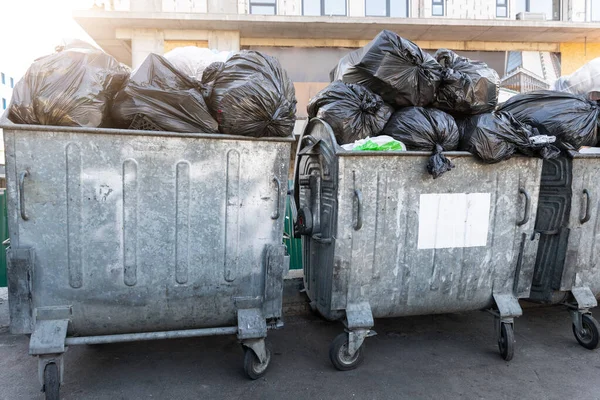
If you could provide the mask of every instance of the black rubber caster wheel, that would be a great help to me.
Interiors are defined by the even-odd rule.
[[[45,366],[44,371],[44,385],[43,389],[45,394],[45,400],[60,400],[60,379],[58,366],[54,363],[50,363]]]
[[[265,375],[271,359],[271,354],[270,350],[266,347],[266,355],[267,357],[265,362],[261,363],[256,355],[253,350],[247,347],[244,347],[244,370],[249,378],[255,380],[260,378]]]
[[[351,370],[356,368],[363,362],[363,351],[364,345],[362,345],[354,355],[350,356],[348,352],[348,333],[342,333],[334,339],[330,346],[329,354],[330,360],[336,369],[343,371]]]
[[[501,326],[500,339],[499,337],[498,344],[499,350],[502,357],[505,361],[509,361],[513,359],[514,353],[514,348],[515,344],[514,333],[512,324],[506,323],[502,323]]]
[[[600,325],[598,321],[589,314],[582,314],[582,330],[579,332],[574,323],[572,326],[573,332],[576,338],[580,345],[587,349],[594,350],[599,347],[600,337]]]

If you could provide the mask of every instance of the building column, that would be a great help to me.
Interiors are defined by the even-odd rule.
[[[154,53],[160,55],[164,54],[164,34],[162,30],[150,29],[133,29],[131,43],[132,51],[132,68],[134,69],[141,65],[142,63],[150,53]]]
[[[210,49],[215,49],[219,51],[240,51],[240,35],[239,31],[210,31],[208,35],[208,45]]]

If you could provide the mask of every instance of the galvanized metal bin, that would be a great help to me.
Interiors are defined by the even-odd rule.
[[[512,358],[514,344],[513,319],[523,313],[517,299],[529,297],[538,239],[532,240],[542,164],[540,159],[518,157],[493,165],[480,164],[469,153],[457,152],[446,153],[457,167],[434,181],[425,169],[430,154],[421,152],[348,152],[337,145],[331,128],[322,120],[312,119],[299,142],[295,171],[295,200],[298,206],[295,233],[302,236],[304,273],[306,290],[314,308],[328,320],[344,320],[347,331],[333,341],[329,357],[339,370],[355,368],[361,360],[361,346],[365,338],[373,333],[373,319],[414,315],[489,309],[495,314],[499,348],[505,360]]]
[[[42,383],[57,373],[62,377],[62,355],[68,345],[91,344],[226,334],[236,334],[246,349],[245,368],[250,377],[256,378],[265,372],[271,356],[263,343],[268,328],[281,326],[282,284],[288,261],[282,241],[287,181],[292,138],[259,139],[215,134],[185,134],[143,131],[8,125],[4,127],[8,191],[8,215],[11,245],[7,253],[11,326],[12,333],[31,334],[30,354],[40,356],[39,372]]]
[[[590,309],[597,306],[597,298],[600,294],[600,268],[598,264],[600,233],[600,216],[599,209],[600,193],[598,189],[600,181],[600,154],[578,154],[571,158],[563,157],[553,160],[545,161],[543,165],[536,226],[536,231],[541,237],[535,265],[535,270],[530,298],[535,301],[554,304],[561,303],[566,305],[572,317],[574,335],[580,344],[589,349],[596,349],[599,344],[600,325],[591,315]]]

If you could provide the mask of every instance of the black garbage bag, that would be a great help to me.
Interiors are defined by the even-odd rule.
[[[254,51],[248,51],[244,50],[233,55],[225,63],[213,63],[204,72],[202,81],[206,88],[206,94],[209,99],[208,103],[222,133],[258,137],[286,137],[292,135],[295,123],[296,101],[293,83],[276,58]]]
[[[597,142],[597,126],[600,109],[596,102],[588,100],[583,96],[547,90],[540,90],[517,95],[511,98],[501,106],[499,110],[510,112],[516,119],[522,123],[531,125],[539,130],[540,134],[556,137],[557,146],[569,152],[576,151],[582,146],[595,146]]]
[[[112,99],[129,75],[129,70],[115,59],[99,49],[81,41],[75,41],[59,49],[57,53],[37,59],[29,68],[23,78],[15,85],[7,117],[14,123],[23,124],[66,126],[97,127],[108,125],[108,118]]]
[[[556,138],[552,136],[539,135],[537,129],[519,122],[510,114],[506,112],[495,112],[473,116],[459,122],[460,140],[459,149],[470,152],[486,163],[496,163],[510,158],[517,152],[530,156],[535,156],[545,159],[555,158],[560,155],[560,150],[551,144]]]
[[[430,55],[422,50],[414,43],[390,31],[384,30],[377,35],[371,42],[364,47],[352,52],[341,59],[336,67],[331,71],[330,76],[331,81],[342,80],[347,83],[354,83],[363,85],[381,96],[387,103],[397,106],[427,106],[433,102],[440,82],[442,69],[438,62]]]
[[[434,106],[437,108],[452,114],[473,115],[493,111],[498,103],[498,98],[500,79],[496,71],[489,67],[484,62],[471,60],[446,49],[440,49],[435,54],[435,58],[443,68],[441,81]]]
[[[150,54],[145,60],[132,74],[130,78],[116,96],[112,109],[113,120],[116,127],[142,129],[131,124],[137,116],[141,115],[150,120],[161,129],[167,131],[189,133],[213,133],[218,132],[218,125],[211,115],[203,97],[203,87],[200,82],[180,72],[165,57],[154,54]]]
[[[454,164],[441,153],[447,151],[455,150],[459,143],[459,132],[454,117],[444,112],[433,108],[407,107],[393,113],[382,133],[404,143],[409,151],[429,151],[433,153],[428,162],[427,169],[434,179],[453,168]]]
[[[310,101],[307,107],[308,116],[321,118],[331,126],[340,145],[354,142],[358,140],[377,135],[382,131],[393,112],[393,108],[385,103],[381,97],[373,93],[363,86],[335,81],[315,95]]]

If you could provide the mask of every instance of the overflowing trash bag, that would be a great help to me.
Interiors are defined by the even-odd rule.
[[[142,129],[138,126],[132,125],[139,115],[143,115],[145,120],[149,120],[161,130],[186,133],[213,133],[218,132],[218,125],[211,115],[203,97],[203,88],[200,82],[191,78],[177,70],[165,57],[154,54],[150,54],[140,66],[136,69],[115,98],[112,110],[113,121],[118,128]]]
[[[553,136],[539,135],[536,129],[518,122],[511,114],[504,112],[493,112],[474,116],[464,119],[459,123],[460,137],[459,149],[470,152],[486,163],[496,163],[510,158],[517,152],[530,156],[536,156],[546,159],[554,158],[560,155],[560,150],[551,144],[557,139]]]
[[[204,72],[202,81],[206,88],[209,106],[213,115],[219,124],[219,128],[222,133],[258,137],[286,137],[292,135],[295,122],[296,103],[294,85],[277,59],[259,52],[244,50],[233,55],[225,62],[212,64]]]
[[[432,56],[422,50],[414,43],[390,31],[384,30],[377,35],[371,42],[364,47],[352,52],[341,59],[335,69],[330,72],[331,81],[342,80],[347,83],[361,84],[378,94],[388,103],[397,106],[427,106],[433,102],[440,83],[442,68]]]
[[[600,91],[600,57],[598,57],[585,64],[570,75],[563,76],[556,80],[554,84],[554,90],[573,94],[586,95],[591,92],[596,92]]]
[[[15,85],[7,116],[13,123],[24,124],[67,126],[98,127],[109,125],[110,106],[112,99],[129,75],[129,70],[115,59],[101,50],[81,41],[73,41],[53,54],[38,59],[31,65],[22,79]]]
[[[500,79],[498,73],[483,62],[470,60],[446,49],[441,49],[436,52],[434,57],[442,67],[441,81],[434,106],[439,109],[454,114],[472,115],[490,112],[494,110],[498,102]]]
[[[375,137],[369,137],[362,139],[356,140],[355,142],[342,145],[341,147],[345,150],[352,151],[407,151],[406,146],[402,142],[398,141],[391,137],[386,135],[382,135]]]
[[[454,118],[443,111],[431,108],[413,107],[409,107],[398,110],[393,114],[381,134],[390,136],[406,145],[408,150],[434,152],[427,163],[427,171],[435,178],[454,168],[454,164],[442,154],[442,151],[456,150],[459,143],[459,132]]]
[[[191,46],[185,46],[176,48],[164,54],[164,56],[173,66],[186,75],[194,79],[200,80],[202,79],[203,71],[211,64],[215,62],[224,62],[232,53],[224,51],[220,52],[213,50]]]
[[[596,102],[588,100],[584,96],[545,90],[540,90],[517,95],[511,98],[501,106],[499,110],[510,112],[516,119],[522,123],[531,125],[539,130],[540,134],[551,136],[555,136],[558,147],[568,151],[576,151],[582,146],[594,146],[597,142],[597,126],[600,109]]]
[[[347,84],[341,81],[335,81],[315,95],[310,101],[307,108],[309,118],[317,117],[323,119],[331,126],[340,145],[354,142],[354,141],[379,134],[383,129],[393,112],[393,108],[385,103],[382,98],[363,86],[352,84]]]

